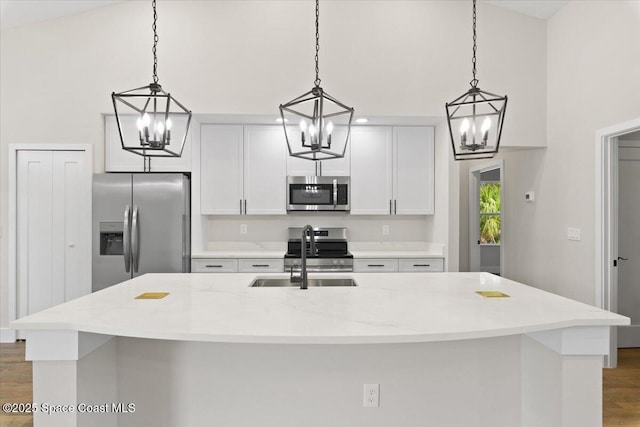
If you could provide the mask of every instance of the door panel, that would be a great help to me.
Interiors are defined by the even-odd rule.
[[[286,142],[281,126],[245,126],[244,131],[244,197],[246,204],[245,214],[280,215],[286,214]]]
[[[618,255],[626,260],[619,259],[618,264],[618,312],[631,318],[631,326],[624,326],[618,327],[618,347],[640,347],[640,184],[640,156],[636,160],[634,156],[640,153],[640,148],[628,149],[629,153],[622,149],[620,150],[619,173],[619,182]]]
[[[131,278],[131,273],[125,272],[125,261],[121,251],[114,251],[118,254],[109,254],[101,255],[101,233],[104,239],[108,239],[111,233],[122,233],[124,225],[124,214],[126,206],[132,204],[132,174],[99,174],[93,176],[93,204],[92,245],[93,249],[92,290],[96,291]],[[109,252],[102,241],[102,248]]]
[[[91,289],[90,259],[88,255],[91,250],[91,239],[87,232],[91,227],[91,183],[87,178],[90,174],[85,163],[86,154],[82,151],[53,151],[53,178],[52,183],[54,191],[53,204],[53,239],[56,249],[53,254],[56,264],[64,268],[54,268],[55,283],[65,284],[58,291],[63,293],[62,300],[66,301],[89,293]]]
[[[351,214],[364,214],[387,215],[391,214],[392,188],[392,132],[390,127],[355,127],[352,130],[351,143]]]
[[[244,198],[243,189],[243,127],[239,125],[202,125],[201,157],[201,213],[208,215],[241,215],[242,202]]]
[[[162,273],[183,272],[184,264],[184,258],[188,252],[185,246],[184,235],[189,232],[187,228],[188,220],[188,196],[185,191],[184,184],[185,177],[180,174],[133,174],[133,200],[132,209],[138,208],[137,223],[132,222],[132,236],[137,233],[139,244],[138,254],[132,253],[134,257],[138,256],[138,271],[133,273],[134,277],[151,272]]]
[[[395,203],[394,212],[398,214],[413,215],[434,213],[434,160],[434,144],[433,127],[395,127],[394,132],[394,160],[395,164],[394,187]]]
[[[53,157],[51,151],[17,151],[17,220],[18,266],[17,270],[18,290],[18,318],[34,313],[64,301],[63,293],[59,290],[54,291],[54,283],[53,266],[59,261],[55,258],[52,230],[52,185]]]

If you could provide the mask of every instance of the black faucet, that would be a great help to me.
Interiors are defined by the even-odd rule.
[[[307,234],[309,237],[310,244],[309,251],[311,256],[316,256],[315,236],[313,228],[311,225],[307,225],[302,228],[301,245],[301,269],[300,276],[298,277],[293,276],[293,267],[291,273],[291,282],[301,282],[300,289],[308,289],[307,261]]]

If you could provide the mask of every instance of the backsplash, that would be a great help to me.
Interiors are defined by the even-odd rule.
[[[291,213],[285,216],[208,216],[208,242],[286,242],[288,237],[287,232],[288,227],[301,227],[307,224],[317,227],[346,227],[348,231],[348,238],[350,242],[369,242],[373,241],[388,242],[432,242],[433,216],[404,216],[390,217],[351,215],[344,213],[321,214],[299,212],[301,213]],[[388,226],[388,234],[383,234],[384,226]],[[243,226],[246,226],[246,234],[242,234]]]

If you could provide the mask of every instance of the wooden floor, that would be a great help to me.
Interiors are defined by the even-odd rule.
[[[618,355],[618,369],[603,369],[603,427],[615,426],[640,427],[640,348],[633,349],[620,349]],[[24,342],[12,344],[0,344],[0,403],[26,403],[32,401],[31,370],[31,362],[24,362]],[[32,426],[32,417],[28,415],[10,415],[0,412],[0,427],[23,427]]]

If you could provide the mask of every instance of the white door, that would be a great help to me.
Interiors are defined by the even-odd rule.
[[[433,127],[395,127],[393,131],[394,137],[394,178],[393,182],[394,192],[394,214],[417,215],[434,214],[434,138]]]
[[[91,160],[85,151],[45,151],[19,150],[17,154],[17,266],[18,318],[89,293],[91,289]]]
[[[631,347],[640,347],[640,183],[640,142],[620,141],[619,153],[618,186],[618,312],[631,318],[631,326],[618,326],[618,347],[624,348]]]
[[[392,131],[391,127],[354,127],[351,132],[351,214],[376,215],[388,215],[392,213],[392,201],[393,197],[392,190],[392,152],[393,146]]]
[[[201,213],[205,215],[239,215],[243,213],[243,127],[239,125],[203,125],[201,129],[201,154],[200,158],[201,164]]]
[[[244,213],[250,215],[256,214],[265,215],[286,215],[286,144],[285,137],[280,126],[256,125],[244,127]]]

